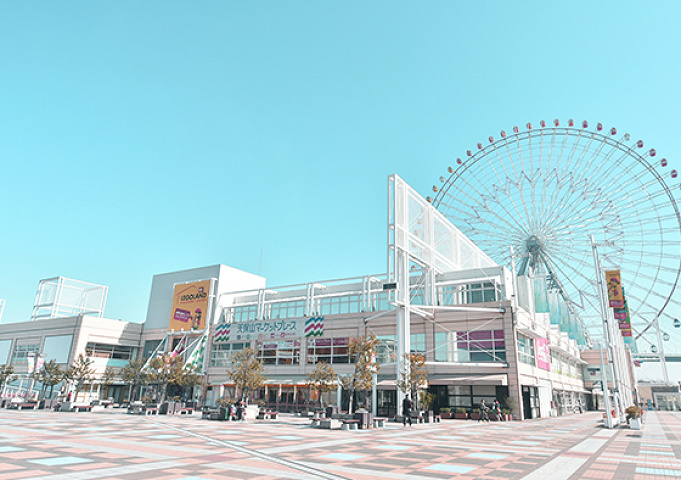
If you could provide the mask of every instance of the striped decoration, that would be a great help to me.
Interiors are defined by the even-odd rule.
[[[230,340],[231,324],[220,324],[216,326],[214,339],[214,343],[226,342]]]
[[[304,337],[322,336],[324,328],[324,317],[311,317],[306,320],[304,332]]]

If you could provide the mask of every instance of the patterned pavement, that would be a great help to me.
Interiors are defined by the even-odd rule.
[[[241,479],[263,480],[298,479],[358,480],[517,479],[537,480],[600,479],[681,479],[681,412],[646,412],[643,431],[632,431],[627,427],[611,430],[602,428],[600,412],[524,422],[480,423],[472,421],[446,420],[439,424],[423,424],[405,428],[397,424],[388,424],[387,428],[355,431],[311,429],[307,420],[290,416],[275,420],[232,423],[203,420],[198,416],[133,416],[114,410],[86,413],[0,410],[0,480],[90,480],[196,480]]]

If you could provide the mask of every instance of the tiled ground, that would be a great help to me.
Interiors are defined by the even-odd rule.
[[[600,426],[601,413],[589,413],[553,419],[505,423],[483,423],[453,420],[404,428],[390,423],[387,428],[355,432],[312,429],[303,418],[284,417],[279,420],[242,423],[214,422],[186,416],[139,417],[113,411],[74,414],[42,411],[0,411],[0,479],[97,480],[200,480],[235,479],[272,480],[279,479],[380,480],[493,479],[563,480],[572,479],[681,479],[681,414],[668,412],[647,412],[643,432],[626,429],[607,430]]]

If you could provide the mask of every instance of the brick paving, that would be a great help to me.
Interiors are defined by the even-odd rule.
[[[479,423],[474,421],[446,420],[439,424],[422,424],[411,427],[388,423],[386,428],[354,431],[312,429],[306,419],[281,415],[279,420],[232,423],[203,420],[198,416],[135,416],[116,411],[81,413],[0,410],[0,480],[90,480],[199,480],[238,479],[266,480],[297,479],[359,480],[516,479],[536,480],[611,479],[681,479],[681,412],[646,412],[643,430],[635,432],[626,427],[610,430],[601,427],[601,414],[596,412],[523,422]]]

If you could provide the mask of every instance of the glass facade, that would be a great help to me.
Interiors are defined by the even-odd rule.
[[[40,349],[40,344],[29,344],[27,345],[17,345],[14,349],[11,360],[11,363],[22,363],[27,361],[28,354],[39,353]]]
[[[288,365],[299,364],[301,344],[299,340],[284,340],[278,341],[257,342],[257,348],[259,357],[265,365]]]
[[[345,364],[352,363],[349,353],[349,337],[341,338],[320,338],[308,340],[308,350],[307,363],[312,364],[324,362],[330,364]]]
[[[456,332],[457,362],[505,362],[506,358],[505,343],[503,330],[475,330],[473,331]]]
[[[474,330],[470,331],[435,332],[434,337],[435,347],[434,352],[435,362],[458,362],[469,363],[492,362],[506,362],[506,350],[503,330]]]
[[[249,342],[240,342],[236,343],[214,343],[211,349],[210,367],[228,367],[231,363],[229,360],[230,355],[249,346]]]
[[[530,338],[523,335],[518,334],[518,351],[519,361],[535,366],[535,356],[534,341]]]
[[[86,346],[86,352],[88,352],[90,357],[97,358],[114,359],[130,361],[134,359],[136,347],[128,346],[104,344],[89,342]]]

